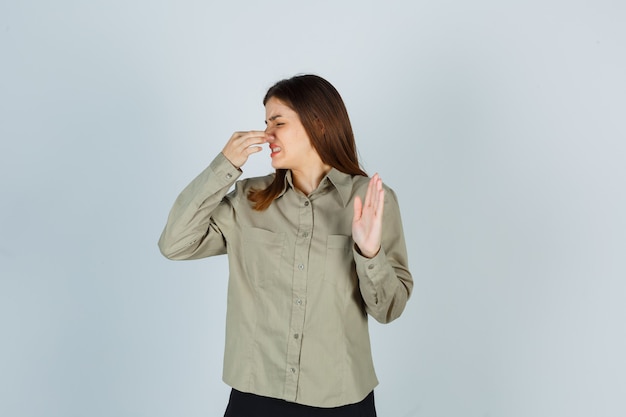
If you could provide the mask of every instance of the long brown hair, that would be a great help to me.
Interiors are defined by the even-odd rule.
[[[315,75],[300,75],[279,81],[268,90],[263,100],[264,106],[270,98],[276,98],[296,112],[313,146],[324,163],[340,171],[350,175],[367,175],[360,167],[352,128],[344,102],[336,89],[327,80]],[[284,188],[285,177],[287,170],[277,168],[274,180],[267,188],[260,190],[252,189],[248,195],[248,199],[254,203],[254,209],[261,211],[267,209]]]

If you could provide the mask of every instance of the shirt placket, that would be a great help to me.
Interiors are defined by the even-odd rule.
[[[305,197],[301,197],[299,204],[299,221],[294,253],[292,289],[292,303],[289,339],[287,349],[287,354],[285,390],[286,398],[292,401],[296,400],[300,368],[300,356],[302,344],[307,298],[307,281],[309,261],[309,253],[311,242],[311,235],[313,223],[313,213],[311,201]]]

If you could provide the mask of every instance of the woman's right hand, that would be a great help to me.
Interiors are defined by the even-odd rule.
[[[266,142],[266,135],[264,131],[249,131],[247,132],[235,132],[229,140],[222,151],[225,157],[238,169],[246,163],[249,155],[262,151],[262,146],[256,146]]]

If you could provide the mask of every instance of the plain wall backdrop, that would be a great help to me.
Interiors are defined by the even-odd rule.
[[[277,80],[299,73],[316,73],[330,80],[342,94],[350,114],[364,168],[371,174],[377,172],[398,194],[416,289],[402,318],[386,326],[370,321],[375,364],[381,383],[375,393],[380,417],[488,417],[625,416],[626,405],[626,4],[621,1],[496,0],[392,1],[186,1],[110,0],[0,1],[0,415],[22,417],[221,416],[230,390],[221,381],[227,274],[226,257],[184,262],[167,261],[155,245],[176,195],[217,155],[234,130],[264,129],[263,93]],[[270,173],[269,152],[254,155],[244,169],[245,176]]]

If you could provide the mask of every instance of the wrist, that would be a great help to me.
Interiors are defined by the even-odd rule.
[[[364,257],[370,259],[374,258],[380,251],[380,245],[374,250],[362,250],[359,246],[355,244],[356,249],[359,254]]]

